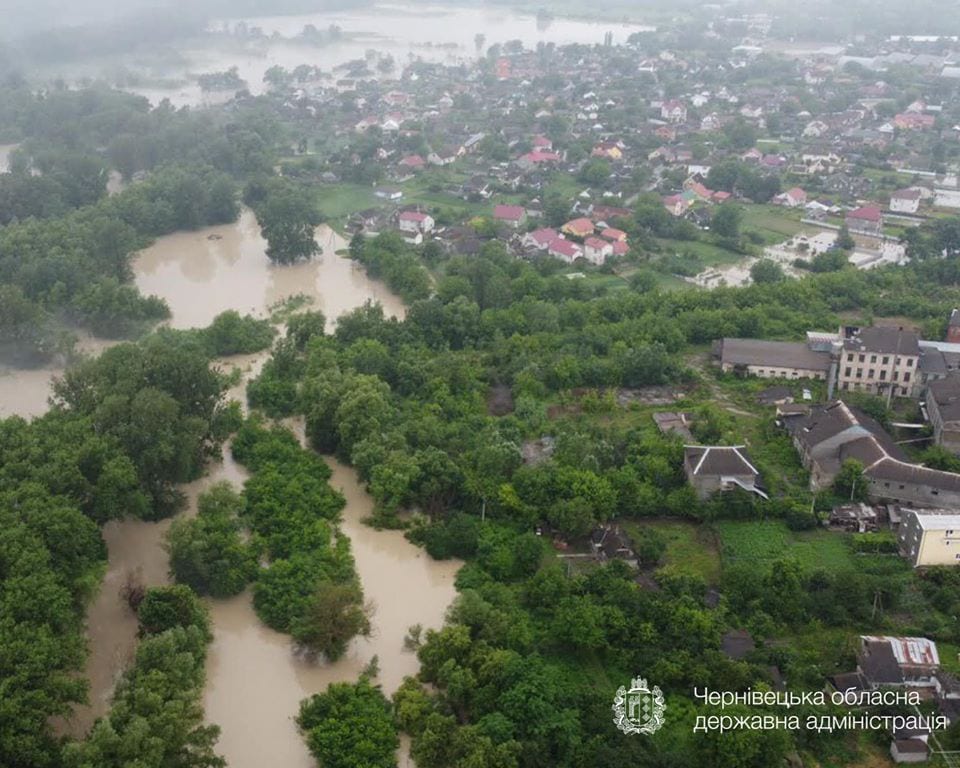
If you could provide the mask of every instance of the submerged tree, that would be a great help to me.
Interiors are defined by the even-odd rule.
[[[369,617],[372,610],[370,606],[363,603],[362,591],[358,585],[352,583],[340,584],[322,581],[315,590],[313,597],[304,614],[295,621],[292,630],[294,638],[312,652],[321,653],[331,660],[339,659],[345,652],[349,641],[358,634],[367,635],[370,631]]]
[[[268,244],[267,255],[272,261],[282,264],[291,264],[301,260],[308,260],[322,251],[316,240],[314,230],[323,221],[320,212],[308,193],[295,187],[287,182],[278,182],[267,189],[265,198],[256,210],[262,233]]]

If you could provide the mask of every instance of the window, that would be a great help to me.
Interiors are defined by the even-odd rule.
[[[880,380],[882,381],[886,380],[886,377],[887,371],[882,369],[880,372]]]
[[[906,397],[908,393],[907,388],[903,387],[902,387],[900,391],[901,396],[902,396]]]
[[[852,369],[851,367],[847,367],[846,366],[844,375],[847,377],[850,377],[852,373]]]
[[[909,382],[910,380],[910,375],[911,375],[908,371],[904,373],[903,381],[905,382]]]
[[[858,360],[859,362],[863,363],[865,360],[865,355],[861,354],[860,353]]]
[[[863,369],[861,368],[857,368],[856,371],[856,377],[858,378],[862,378]]]
[[[852,353],[847,355],[847,362],[852,362],[854,358],[854,356]]]
[[[872,367],[868,373],[868,378],[872,379],[875,378],[875,371]]]
[[[890,487],[890,483],[889,482],[885,482],[884,485],[884,487],[888,488]]]
[[[913,358],[908,358],[906,361],[907,368],[908,367],[912,367],[914,362]]]
[[[939,495],[939,491],[935,489],[932,489],[930,494],[936,496]]]
[[[901,490],[905,488],[906,487],[902,484],[897,487]]]
[[[960,560],[960,553],[959,553],[955,555],[955,559]]]
[[[877,361],[877,356],[875,355],[871,355],[870,359],[870,363],[874,365]]]
[[[883,356],[882,361],[883,364],[885,365],[889,364],[889,356]]]
[[[899,379],[899,372],[895,371],[894,370],[892,377],[893,381],[898,381]]]

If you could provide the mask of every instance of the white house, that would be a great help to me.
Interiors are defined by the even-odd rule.
[[[590,237],[585,240],[583,254],[587,261],[599,266],[603,265],[608,258],[613,255],[613,246],[609,241],[594,237]]]
[[[668,100],[661,103],[661,117],[671,123],[682,123],[686,121],[687,117],[687,108],[680,100]]]
[[[404,211],[399,214],[398,221],[399,227],[402,232],[413,233],[427,233],[433,230],[435,223],[434,219],[430,215],[416,211]]]
[[[909,188],[896,191],[891,195],[889,208],[893,212],[912,214],[916,214],[919,209],[922,193],[920,189],[916,188]]]

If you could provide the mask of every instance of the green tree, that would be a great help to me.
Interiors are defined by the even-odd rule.
[[[356,683],[335,683],[330,685],[325,692],[315,695],[301,703],[297,724],[305,736],[308,747],[319,764],[326,768],[393,768],[397,765],[395,754],[399,741],[390,703],[384,696],[379,687],[374,686],[365,678]]]
[[[315,238],[315,229],[322,221],[322,217],[308,190],[298,188],[289,182],[279,181],[268,188],[265,200],[255,208],[262,233],[268,244],[267,255],[272,261],[282,264],[291,264],[301,260],[308,260],[319,253],[321,249]]]
[[[303,615],[294,622],[291,632],[297,641],[314,652],[321,653],[331,660],[337,660],[345,653],[349,641],[358,634],[365,635],[370,633],[369,616],[371,609],[363,604],[362,590],[355,584],[338,584],[323,582],[318,585]]]
[[[771,259],[763,258],[754,263],[750,269],[751,278],[755,284],[769,284],[781,282],[785,279],[785,274],[781,265]]]

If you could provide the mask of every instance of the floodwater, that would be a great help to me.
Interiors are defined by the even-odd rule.
[[[349,537],[366,598],[373,606],[371,638],[356,638],[344,658],[334,664],[308,661],[294,651],[289,637],[267,628],[256,618],[249,592],[229,600],[210,602],[214,626],[214,638],[207,667],[208,680],[204,704],[207,719],[222,728],[218,749],[232,768],[260,768],[269,764],[289,768],[312,768],[315,764],[293,722],[301,700],[326,688],[332,682],[355,681],[373,657],[377,655],[380,671],[377,680],[390,696],[406,676],[418,671],[417,655],[403,648],[403,640],[410,626],[441,627],[446,609],[455,597],[454,578],[459,562],[436,562],[396,531],[377,531],[361,523],[372,511],[372,500],[358,482],[355,471],[328,457],[333,474],[331,484],[342,491],[347,500],[341,530]],[[406,749],[401,747],[401,766],[406,764]]]
[[[207,326],[217,314],[229,309],[262,317],[269,315],[269,308],[282,300],[302,293],[313,299],[312,309],[320,309],[331,320],[369,300],[380,302],[388,316],[404,317],[404,305],[382,282],[371,280],[360,266],[335,252],[348,248],[348,242],[328,226],[318,227],[317,238],[324,252],[312,261],[289,266],[274,266],[265,255],[266,245],[252,210],[244,209],[237,223],[165,236],[140,254],[134,261],[135,282],[142,293],[158,295],[167,300],[172,313],[171,325],[176,328]]]
[[[368,8],[301,15],[221,20],[210,25],[213,32],[236,31],[238,23],[264,31],[262,39],[244,40],[226,36],[212,38],[201,48],[195,41],[182,45],[170,59],[186,64],[144,71],[146,78],[190,81],[176,88],[130,88],[156,104],[166,97],[176,106],[206,104],[223,94],[203,93],[192,76],[199,73],[223,71],[234,66],[253,94],[264,93],[263,73],[275,64],[291,70],[302,64],[318,67],[329,74],[345,62],[363,59],[368,49],[392,56],[396,64],[395,76],[413,59],[452,64],[471,61],[493,44],[521,40],[528,49],[540,43],[569,44],[601,44],[607,31],[613,34],[615,42],[622,43],[634,32],[654,29],[639,23],[558,18],[547,19],[505,7],[480,7],[381,3]],[[323,31],[336,24],[343,31],[339,40],[318,46],[301,44],[296,38],[307,24]],[[476,35],[483,35],[482,48],[476,46]],[[137,68],[137,62],[127,62],[129,69]]]
[[[63,374],[65,366],[61,363],[52,363],[41,367],[28,369],[13,368],[0,363],[0,419],[18,415],[28,419],[41,415],[48,410],[48,401],[52,394],[53,379]],[[94,338],[84,332],[77,332],[78,339],[74,351],[82,355],[97,355],[117,342]]]
[[[351,469],[328,457],[333,474],[331,482],[347,499],[340,531],[349,537],[365,596],[373,608],[371,637],[355,639],[344,658],[334,664],[308,660],[296,652],[289,637],[269,629],[254,615],[250,591],[229,600],[209,600],[214,636],[208,660],[204,704],[207,721],[222,727],[218,750],[233,768],[260,768],[266,765],[309,768],[315,764],[294,724],[300,701],[338,681],[354,681],[376,655],[380,671],[377,679],[388,695],[419,668],[415,653],[403,649],[403,639],[412,624],[438,628],[455,595],[454,578],[459,562],[436,562],[396,531],[376,531],[361,522],[372,513],[373,502]],[[167,298],[172,311],[171,326],[182,328],[204,325],[227,308],[264,316],[275,302],[300,292],[311,296],[333,326],[337,316],[370,300],[380,301],[389,316],[404,316],[403,302],[346,259],[335,254],[348,244],[327,226],[317,230],[324,253],[313,263],[284,267],[269,265],[253,213],[246,210],[236,224],[162,237],[133,262],[138,288]],[[91,683],[90,705],[77,708],[70,719],[54,723],[59,733],[81,736],[108,708],[113,687],[136,653],[136,621],[119,594],[129,580],[148,585],[169,584],[168,559],[162,543],[171,521],[155,523],[125,520],[112,522],[103,529],[110,555],[103,585],[88,612],[89,657],[86,674]],[[240,490],[247,475],[225,448],[223,461],[213,465],[205,477],[184,487],[189,502],[183,515],[195,515],[197,497],[216,482],[226,480]],[[267,359],[267,352],[221,359],[220,367],[240,369],[242,380],[227,395],[245,404],[245,387]],[[403,742],[399,754],[401,765],[409,765],[408,742]],[[291,420],[290,425],[303,442],[303,421]]]

